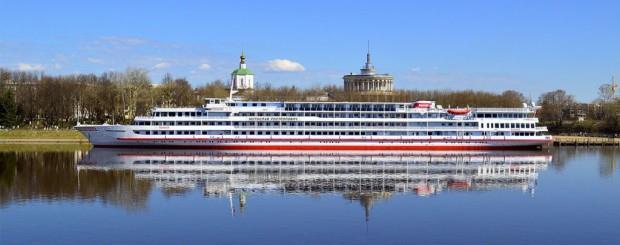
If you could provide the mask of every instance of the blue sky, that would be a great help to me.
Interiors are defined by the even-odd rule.
[[[256,72],[256,82],[269,82],[275,85],[294,85],[304,87],[342,83],[342,75],[358,71],[364,62],[367,43],[370,39],[373,62],[378,71],[394,75],[396,88],[441,89],[481,89],[491,91],[515,89],[535,98],[541,93],[559,88],[565,89],[583,102],[596,98],[599,85],[608,82],[614,74],[620,77],[620,1],[221,1],[5,1],[0,6],[0,67],[25,70],[42,70],[50,74],[93,73],[136,67],[148,69],[154,82],[158,82],[164,73],[169,72],[176,77],[186,77],[195,86],[217,79],[228,81],[230,72],[238,66],[238,57],[241,50],[245,50],[249,68]]]

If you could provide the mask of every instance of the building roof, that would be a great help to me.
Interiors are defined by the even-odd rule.
[[[254,75],[252,71],[246,68],[239,68],[235,70],[230,74],[235,75]]]

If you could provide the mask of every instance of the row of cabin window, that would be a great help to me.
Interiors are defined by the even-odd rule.
[[[482,127],[481,128],[491,128],[535,128],[535,123],[482,123],[481,125]]]
[[[270,116],[274,117],[278,116],[287,117],[308,117],[331,118],[436,118],[445,117],[448,115],[444,113],[429,113],[425,114],[415,113],[387,113],[383,114],[379,113],[362,113],[354,112],[344,113],[322,112],[310,112],[306,113],[300,112],[285,112],[281,113],[267,112],[240,112],[236,114],[236,116],[247,117],[270,117]]]
[[[442,125],[440,126],[453,126],[457,125],[455,126],[459,127],[463,126],[468,127],[476,127],[478,126],[478,122],[459,122],[455,123],[451,122],[445,122],[440,124]]]
[[[396,111],[397,108],[401,109],[405,108],[405,104],[310,104],[303,103],[299,104],[285,104],[285,110],[288,111]]]
[[[284,105],[285,111],[394,111],[398,108],[405,108],[405,105],[401,104],[317,104],[301,103],[297,104],[293,103],[288,103]],[[243,103],[230,103],[229,106],[240,107],[264,107],[268,106],[267,103],[247,102]],[[271,106],[281,106],[281,104],[269,104]]]
[[[352,127],[359,126],[365,127],[372,126],[406,127],[408,123],[402,122],[276,122],[261,121],[243,122],[215,121],[178,121],[174,122],[142,121],[134,122],[134,125],[175,126],[193,126],[197,125],[220,126],[226,126],[230,125],[237,126],[325,126],[323,127],[340,126]],[[441,126],[455,126],[459,127],[463,126],[468,127],[478,127],[478,122],[446,122],[441,124]],[[414,122],[409,124],[411,126],[426,126],[425,123]]]
[[[306,126],[331,127],[356,127],[360,126],[365,127],[381,127],[385,126],[392,127],[407,127],[407,122],[306,122],[283,122],[259,121],[241,122],[219,121],[143,121],[138,121],[133,123],[135,125],[152,126],[195,126],[199,125],[216,126],[227,126],[231,125],[236,126],[297,126],[301,127]],[[459,122],[455,123],[451,122],[441,123],[441,126],[454,126],[477,127],[479,122]],[[426,126],[425,122],[421,124],[418,122],[413,122],[408,124],[411,126]]]
[[[195,112],[153,112],[152,115],[156,117],[183,117],[181,116],[192,117],[201,116],[203,115],[203,112],[199,111]],[[205,117],[206,115],[206,113],[204,113]]]
[[[249,112],[242,112],[237,114],[240,116],[288,116],[301,117],[306,116],[326,118],[401,118],[425,118],[427,117],[436,118],[448,115],[444,113],[431,113],[427,114],[411,113],[389,113],[385,114],[375,113],[356,113],[358,112],[344,113],[321,112],[313,113],[289,113]],[[194,112],[154,112],[152,116],[159,117],[199,117],[207,114],[200,111]],[[526,118],[529,116],[523,113],[477,113],[476,118]]]
[[[363,132],[355,131],[346,132],[334,131],[232,131],[228,130],[222,131],[207,131],[169,130],[134,130],[133,133],[144,135],[335,135],[339,136],[350,135],[377,135],[400,136],[453,136],[459,134],[455,131],[441,131],[417,132],[395,131],[361,131]],[[511,135],[509,132],[481,132],[483,136],[506,136]],[[533,132],[512,132],[512,136],[529,136],[542,135],[541,131],[537,133]],[[472,132],[463,132],[463,136],[471,136]]]
[[[529,117],[527,113],[476,113],[476,117],[479,118],[527,118]]]
[[[133,132],[137,134],[146,135],[214,135],[280,135],[407,135],[407,132],[380,132],[384,134],[380,134],[379,132],[361,132],[317,131],[198,131],[176,130],[178,131],[170,130],[154,130],[150,131],[146,130],[134,130]],[[409,134],[411,135],[423,135],[419,132],[410,132],[415,134]]]

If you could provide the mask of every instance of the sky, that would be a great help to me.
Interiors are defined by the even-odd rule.
[[[186,78],[196,87],[217,79],[228,81],[232,70],[237,68],[241,51],[245,51],[248,66],[255,74],[255,82],[304,87],[313,87],[333,84],[342,86],[342,76],[358,70],[363,66],[369,41],[372,61],[378,72],[393,74],[396,89],[469,89],[499,92],[510,89],[517,90],[534,99],[544,92],[562,88],[584,103],[596,99],[601,84],[610,82],[612,75],[620,76],[620,1],[361,1],[189,1],[61,1],[1,0],[0,5],[0,67],[17,70],[41,70],[48,74],[100,73],[108,71],[124,71],[127,67],[146,68],[155,84],[166,73]]]

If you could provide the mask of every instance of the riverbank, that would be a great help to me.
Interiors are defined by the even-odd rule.
[[[16,143],[4,144],[0,143],[0,152],[64,152],[87,151],[91,149],[93,145],[89,144],[63,143],[59,144],[55,143],[34,143],[14,144]]]
[[[580,145],[587,146],[591,145],[594,146],[598,145],[605,146],[620,146],[620,138],[606,137],[579,136],[553,136],[554,141],[554,145],[559,146],[568,145],[572,145],[576,146]]]
[[[0,144],[89,144],[88,140],[79,132],[76,130],[37,130],[20,129],[16,130],[0,130]]]

